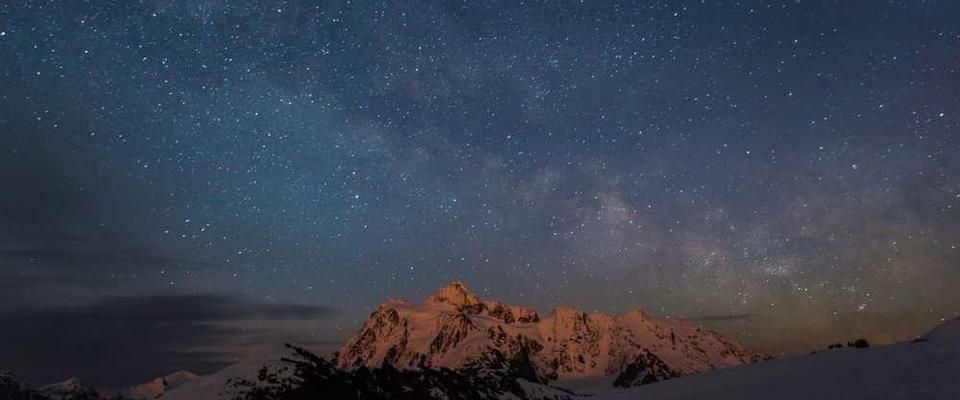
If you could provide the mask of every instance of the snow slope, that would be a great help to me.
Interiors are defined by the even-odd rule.
[[[599,395],[594,399],[601,400],[653,399],[672,400],[687,399],[736,400],[763,399],[797,400],[804,399],[861,399],[865,400],[960,399],[960,320],[952,320],[933,330],[920,341],[863,349],[844,348],[825,351],[810,355],[794,357],[678,378],[673,380]]]
[[[202,399],[206,400],[227,399],[231,398],[233,393],[228,384],[231,379],[255,379],[260,368],[266,365],[280,365],[280,358],[289,355],[289,351],[280,344],[272,346],[266,346],[253,353],[248,354],[239,361],[211,374],[201,376],[196,379],[188,380],[177,386],[166,390],[158,399],[163,400],[195,400]]]

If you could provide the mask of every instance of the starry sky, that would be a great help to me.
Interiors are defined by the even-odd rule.
[[[0,366],[39,383],[76,375],[102,386],[127,384],[183,368],[209,373],[267,343],[290,341],[329,349],[354,332],[377,304],[390,297],[418,300],[450,280],[461,279],[479,295],[547,310],[560,303],[614,314],[640,307],[653,314],[684,318],[772,354],[794,354],[859,337],[882,343],[911,338],[960,311],[960,3],[946,0],[884,1],[454,2],[339,2],[160,0],[144,1],[9,2],[0,5],[0,321]]]

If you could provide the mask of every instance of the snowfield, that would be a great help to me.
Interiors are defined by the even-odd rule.
[[[953,320],[942,325],[918,341],[864,349],[845,348],[731,368],[722,369],[614,392],[599,393],[595,400],[656,399],[660,400],[681,399],[741,400],[756,399],[770,400],[845,399],[895,400],[934,399],[953,400],[960,399],[960,320]]]

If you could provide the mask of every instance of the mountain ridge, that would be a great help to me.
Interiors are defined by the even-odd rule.
[[[477,297],[461,281],[454,281],[437,290],[418,305],[391,298],[379,305],[356,335],[346,341],[337,356],[336,366],[346,369],[388,365],[399,368],[442,367],[454,369],[491,367],[524,351],[529,354],[532,370],[536,371],[539,381],[601,377],[618,378],[627,371],[631,375],[617,380],[618,384],[632,386],[715,369],[759,361],[767,358],[711,331],[704,331],[682,321],[652,317],[640,308],[616,315],[597,312],[587,312],[569,306],[556,306],[550,314],[542,315],[534,309]]]

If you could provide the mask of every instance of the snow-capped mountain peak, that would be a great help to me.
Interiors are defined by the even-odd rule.
[[[520,355],[529,356],[531,370],[535,370],[543,380],[573,378],[615,377],[628,370],[631,376],[618,380],[626,385],[652,382],[682,375],[757,361],[765,358],[713,332],[704,331],[678,320],[655,318],[638,309],[615,316],[558,305],[550,315],[542,316],[532,309],[479,298],[462,283],[455,281],[439,289],[419,305],[393,300],[381,304],[355,336],[346,342],[339,353],[337,364],[343,368],[388,365],[403,368],[426,366],[454,368],[489,368],[498,366]]]
[[[454,281],[437,290],[427,299],[427,303],[435,303],[450,304],[457,308],[475,306],[481,302],[461,281]]]

